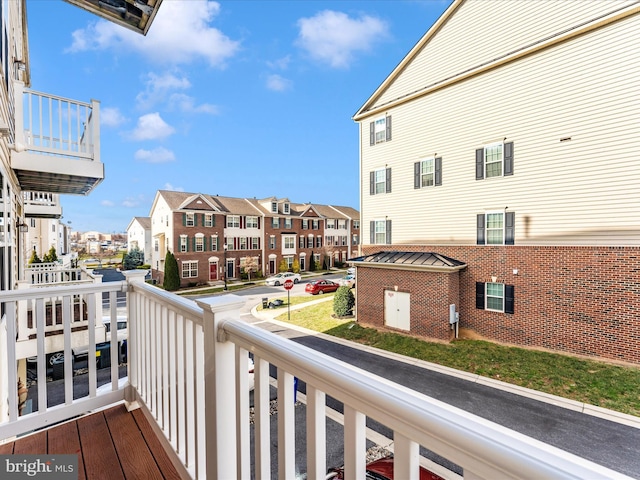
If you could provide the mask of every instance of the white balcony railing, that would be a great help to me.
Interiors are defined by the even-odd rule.
[[[62,208],[59,195],[54,193],[37,191],[25,191],[23,194],[25,216],[29,217],[46,218],[60,218],[62,215]]]
[[[89,365],[89,396],[72,401],[70,347],[65,343],[65,405],[47,408],[46,389],[39,390],[38,411],[19,417],[17,402],[17,377],[15,368],[6,369],[8,390],[8,418],[0,427],[0,440],[121,400],[138,404],[157,427],[161,439],[183,467],[183,474],[192,478],[271,478],[270,450],[273,439],[277,437],[277,477],[284,480],[296,477],[294,395],[294,377],[306,383],[306,462],[308,479],[326,478],[326,395],[344,404],[344,454],[345,478],[364,478],[366,435],[365,421],[368,416],[392,430],[395,447],[395,478],[418,480],[420,445],[462,467],[465,479],[526,478],[565,479],[607,479],[627,477],[376,376],[240,321],[241,297],[230,295],[214,297],[195,303],[144,283],[140,272],[128,272],[128,281],[63,289],[58,294],[64,299],[65,337],[70,329],[70,304],[73,295],[82,294],[89,298],[107,291],[114,301],[117,291],[128,290],[128,382],[119,387],[115,348],[112,350],[111,393],[96,395],[96,367]],[[39,347],[43,347],[42,303],[36,290],[24,292],[0,292],[0,299],[6,312],[0,332],[0,366],[16,365],[15,332],[13,310],[26,294],[36,303]],[[250,447],[248,352],[253,355],[255,367],[254,449]],[[270,431],[269,366],[277,368],[277,432]],[[95,334],[89,334],[89,355],[96,351]],[[38,355],[38,375],[44,372],[44,360]],[[113,329],[110,338],[114,345],[118,338]],[[250,469],[252,455],[256,462],[253,473]],[[447,478],[460,478],[454,474],[443,474]],[[95,320],[95,308],[88,315]],[[115,306],[110,315],[115,320]]]

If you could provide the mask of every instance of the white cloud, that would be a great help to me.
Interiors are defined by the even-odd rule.
[[[266,85],[269,90],[278,91],[283,91],[287,90],[291,88],[292,82],[289,80],[277,74],[271,74],[267,76]]]
[[[115,206],[115,203],[113,201],[107,200],[102,200],[100,203],[101,206],[110,207],[111,207]]]
[[[148,163],[165,163],[175,161],[175,156],[173,152],[163,147],[158,147],[157,149],[151,150],[140,149],[135,152],[134,157],[136,160]]]
[[[170,183],[166,183],[164,186],[164,190],[183,192],[184,192],[184,188],[182,187],[175,187],[171,184]]]
[[[375,43],[388,36],[388,27],[385,22],[377,18],[365,15],[358,18],[350,18],[347,14],[329,10],[325,10],[310,18],[303,18],[298,20],[299,32],[297,44],[313,58],[334,68],[346,68],[353,60],[356,53],[369,51]]]
[[[219,108],[214,105],[205,103],[198,105],[195,104],[195,99],[192,97],[185,94],[175,93],[168,98],[169,108],[188,113],[192,113],[219,114]]]
[[[140,206],[144,201],[144,197],[143,195],[139,195],[136,199],[136,197],[128,197],[123,200],[121,204],[123,207],[130,208],[134,208]]]
[[[136,96],[136,101],[140,109],[148,109],[161,102],[166,101],[166,96],[172,91],[189,89],[191,85],[190,81],[185,77],[180,77],[168,72],[161,75],[153,73],[148,73],[144,82],[145,86],[145,90]]]
[[[203,59],[212,66],[223,67],[226,61],[238,52],[240,43],[231,39],[210,24],[220,11],[220,4],[214,1],[202,0],[189,0],[187,9],[183,1],[169,1],[163,2],[147,35],[143,36],[115,24],[102,20],[89,24],[86,28],[77,30],[72,35],[73,43],[66,51],[73,52],[92,50],[105,50],[112,49],[120,54],[130,51],[135,51],[158,63],[187,64],[197,59]]]
[[[158,112],[147,114],[139,117],[137,125],[131,136],[132,139],[137,140],[153,140],[165,138],[175,133],[175,129],[169,125],[163,120]]]
[[[274,61],[267,61],[267,65],[271,68],[281,70],[286,70],[288,67],[291,61],[291,57],[292,56],[288,55],[286,56],[281,58]]]
[[[105,107],[100,110],[100,121],[101,125],[115,127],[122,125],[126,120],[126,119],[121,113],[118,108],[110,107]]]

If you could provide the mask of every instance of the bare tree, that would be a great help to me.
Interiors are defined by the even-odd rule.
[[[258,268],[259,268],[256,257],[246,257],[244,261],[244,269],[245,273],[247,273],[249,282],[251,279],[251,273],[253,272],[257,272]]]

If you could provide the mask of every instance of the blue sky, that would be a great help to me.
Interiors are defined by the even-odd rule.
[[[63,220],[79,231],[124,232],[133,216],[147,216],[158,188],[239,197],[288,197],[292,202],[343,205],[359,209],[358,130],[351,117],[449,5],[451,0],[413,1],[394,0],[360,1],[255,0],[249,1],[164,0],[155,21],[146,37],[105,21],[61,0],[27,1],[32,89],[81,101],[100,100],[101,110],[101,155],[107,178],[86,197],[62,196]]]

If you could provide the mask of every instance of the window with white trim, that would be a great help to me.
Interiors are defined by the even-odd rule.
[[[234,215],[228,215],[227,218],[227,228],[239,228],[240,226],[240,216]]]
[[[196,226],[195,225],[195,213],[186,213],[185,218],[185,226],[190,227]]]
[[[211,247],[212,251],[217,251],[218,249],[218,236],[216,235],[212,235],[211,238]]]
[[[327,230],[328,229],[335,229],[336,227],[336,220],[334,219],[326,219],[325,221]]]
[[[226,249],[229,251],[234,250],[234,243],[235,237],[226,237],[225,242],[226,240]]]
[[[504,244],[504,212],[492,212],[485,214],[486,224],[486,243],[489,245],[500,245]]]
[[[283,257],[287,267],[287,270],[291,269],[293,265],[294,257],[290,256]]]
[[[284,203],[283,206],[283,213],[285,214],[289,214],[290,212],[290,204],[288,203]]]
[[[476,167],[476,180],[493,177],[510,176],[514,174],[514,142],[497,142],[480,148],[476,149],[475,161]]]
[[[280,218],[278,217],[273,217],[272,220],[272,228],[280,228]]]
[[[379,169],[374,172],[375,177],[374,178],[375,190],[375,194],[380,194],[385,193],[386,185],[386,177],[385,175],[386,169]]]
[[[515,245],[515,240],[514,236],[515,230],[515,212],[496,211],[498,212],[488,212],[477,215],[477,245]]]
[[[188,249],[187,244],[188,239],[187,235],[180,235],[180,252],[187,252]]]
[[[346,220],[338,220],[338,228],[341,229],[345,229],[346,227]]]
[[[252,237],[251,240],[251,249],[255,250],[259,250],[260,248],[260,238],[258,237]]]
[[[353,228],[355,229],[359,229],[360,227],[360,221],[358,220],[353,220]]]
[[[284,228],[287,229],[291,229],[292,227],[292,219],[290,218],[285,218],[284,221]]]
[[[258,217],[256,216],[247,216],[246,219],[246,228],[258,228]]]
[[[182,264],[182,278],[196,278],[198,275],[198,261],[183,261]]]
[[[375,220],[374,223],[375,228],[374,232],[375,244],[387,244],[386,237],[386,220]]]
[[[482,282],[476,282],[476,308],[496,312],[514,314],[514,286],[501,283],[491,282],[484,283]]]
[[[287,249],[294,249],[295,247],[295,236],[284,236],[283,238],[284,244],[284,248]]]
[[[272,235],[269,240],[269,248],[272,249],[276,249],[276,237]]]
[[[204,214],[204,226],[207,227],[212,227],[213,225],[213,215],[211,214]]]
[[[245,237],[240,237],[238,240],[238,249],[241,250],[247,250],[247,238]]]
[[[278,213],[278,205],[277,201],[272,201],[271,204],[271,212],[274,213]]]
[[[374,145],[380,143],[386,142],[391,140],[391,116],[384,116],[377,119],[370,123],[370,145]]]
[[[352,245],[356,246],[357,244],[358,246],[358,236],[357,234],[353,234],[352,237]]]
[[[195,240],[195,251],[198,252],[203,252],[204,250],[204,236],[202,235],[196,235]]]
[[[304,236],[300,236],[299,239],[299,248],[305,248],[305,241],[306,241]]]
[[[316,239],[316,248],[318,248],[322,247],[322,238],[321,236],[317,236]]]
[[[484,147],[485,174],[486,178],[498,176],[502,176],[503,148],[503,144],[500,143],[489,145]]]
[[[319,221],[318,219],[314,219],[312,222],[312,226],[314,230],[318,230],[319,228]]]
[[[301,223],[303,231],[309,228],[309,223],[308,219],[302,219]]]

